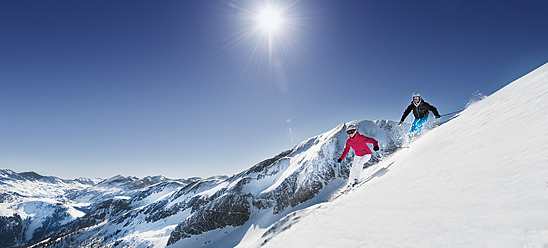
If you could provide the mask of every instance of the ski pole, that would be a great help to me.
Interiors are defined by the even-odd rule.
[[[439,116],[441,117],[453,114],[459,113],[463,111],[464,109],[457,111],[445,114]]]
[[[388,139],[383,145],[383,147],[385,147],[388,142],[398,129],[400,125],[397,125],[397,126],[394,132],[390,135]],[[380,148],[383,149],[384,149],[384,148]]]
[[[340,163],[338,163],[338,167],[337,168],[339,177],[341,177],[340,168]]]
[[[410,148],[408,146],[404,146],[402,147],[396,147],[382,148],[379,149],[383,150],[394,150],[402,148]]]

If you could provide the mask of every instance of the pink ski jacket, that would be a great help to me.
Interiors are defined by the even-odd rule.
[[[356,132],[356,134],[353,138],[349,138],[346,142],[345,148],[343,153],[340,158],[344,159],[348,153],[350,148],[351,148],[355,151],[355,155],[358,156],[363,156],[367,154],[372,154],[371,150],[370,149],[367,145],[367,143],[371,143],[375,146],[378,146],[378,141],[372,138],[362,135],[358,132]]]

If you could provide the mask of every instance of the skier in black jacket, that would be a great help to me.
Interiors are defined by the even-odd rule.
[[[402,117],[398,125],[401,125],[405,119],[409,114],[412,111],[415,118],[411,127],[409,135],[411,138],[418,134],[422,131],[423,124],[427,121],[429,112],[430,110],[434,114],[436,119],[441,117],[438,112],[436,108],[423,100],[419,92],[412,93],[413,100],[404,112]]]

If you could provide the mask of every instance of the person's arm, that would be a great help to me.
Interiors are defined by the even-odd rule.
[[[433,113],[436,118],[440,118],[440,114],[438,112],[437,108],[436,108],[432,105],[429,104],[430,108],[429,106],[429,110]]]
[[[409,114],[412,110],[413,109],[413,105],[411,103],[406,109],[403,114],[402,116],[399,124],[403,123],[405,119]]]
[[[376,139],[369,137],[365,136],[365,139],[366,143],[370,143],[373,144],[374,148],[372,148],[376,151],[380,150],[379,149],[378,145],[378,141]]]
[[[350,147],[348,143],[348,141],[347,139],[343,153],[341,156],[338,160],[339,163],[345,158],[349,151]]]

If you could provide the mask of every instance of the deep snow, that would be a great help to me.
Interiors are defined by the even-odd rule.
[[[412,143],[408,149],[403,149],[378,164],[363,171],[362,178],[371,175],[375,176],[358,188],[332,202],[321,203],[292,214],[267,229],[253,230],[240,243],[239,247],[497,247],[548,247],[548,63],[463,111],[459,117],[427,133]]]

